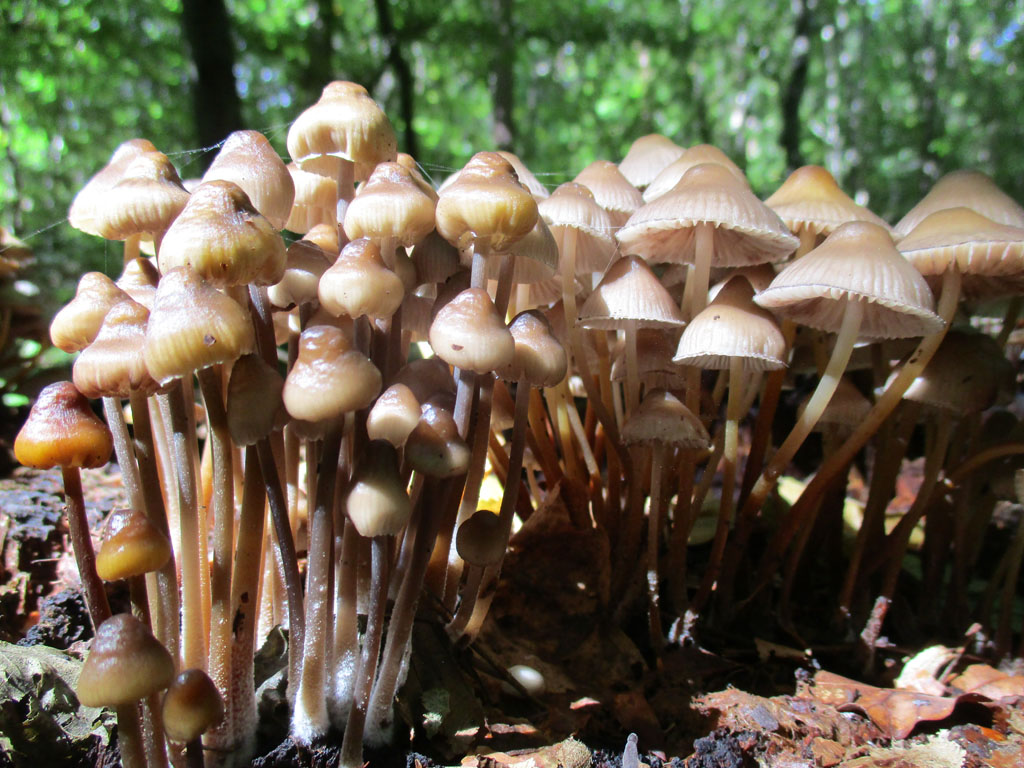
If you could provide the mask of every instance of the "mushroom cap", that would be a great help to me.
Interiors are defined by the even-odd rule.
[[[96,554],[96,570],[101,579],[108,581],[126,579],[159,570],[172,556],[171,544],[167,536],[139,509],[114,509],[105,522],[102,546]]]
[[[94,175],[76,195],[70,207],[68,219],[71,226],[88,234],[99,236],[95,221],[98,206],[102,205],[110,188],[120,180],[125,170],[135,158],[144,152],[156,152],[157,148],[147,139],[136,138],[124,142],[115,150],[107,164]]]
[[[293,204],[284,227],[289,231],[305,234],[318,224],[333,224],[336,220],[336,209],[338,197],[337,179],[291,164],[286,166],[292,181],[295,193]]]
[[[999,224],[969,208],[956,207],[941,210],[927,216],[898,243],[899,251],[927,278],[934,280],[940,277],[954,260],[962,274],[962,294],[969,298],[987,298],[1024,293],[1024,227]]]
[[[514,356],[515,344],[512,336],[499,315],[489,295],[483,289],[471,288],[463,291],[438,311],[430,327],[429,341],[436,355],[449,364],[464,370],[484,373],[495,370],[510,363]]]
[[[932,311],[933,297],[923,277],[896,249],[888,232],[880,226],[867,222],[849,222],[840,226],[820,246],[782,270],[767,289],[758,294],[755,300],[761,306],[801,324],[829,332],[836,332],[842,324],[847,300],[866,302],[859,338],[865,340],[928,335],[942,329],[943,321]]]
[[[715,228],[713,266],[735,267],[782,260],[795,250],[799,242],[789,231],[778,216],[755,196],[746,185],[718,163],[705,163],[689,169],[673,189],[635,212],[616,235],[624,253],[638,254],[650,262],[694,263],[695,259],[695,229],[698,224],[710,224]]]
[[[387,318],[392,316],[401,304],[406,289],[398,275],[387,267],[382,259],[379,245],[369,238],[361,238],[347,244],[335,262],[321,275],[317,291],[322,306],[331,313],[355,318],[365,315],[372,318]]]
[[[592,193],[596,202],[609,213],[613,227],[618,228],[643,204],[643,198],[639,190],[629,182],[615,163],[597,159],[584,168],[573,181],[588,188]]]
[[[288,131],[287,146],[290,156],[297,162],[324,155],[332,155],[346,159],[369,171],[379,163],[394,161],[397,155],[397,140],[392,126],[383,110],[371,97],[363,86],[345,81],[334,81],[325,86],[319,101],[300,114]]]
[[[284,403],[290,417],[304,421],[317,422],[337,418],[346,413],[369,407],[381,390],[381,373],[366,356],[351,347],[343,332],[333,327],[320,325],[308,328],[300,335],[298,356],[285,381],[283,392]]]
[[[163,699],[162,714],[165,733],[170,740],[185,743],[193,741],[222,720],[224,715],[224,705],[222,697],[211,679],[203,670],[194,668],[182,671],[171,683]]]
[[[460,436],[450,410],[435,403],[425,403],[422,408],[420,421],[406,440],[404,456],[410,467],[428,476],[439,478],[454,477],[465,473],[468,469],[470,454],[469,448]]]
[[[271,223],[254,208],[244,190],[232,181],[214,180],[204,182],[197,187],[187,205],[166,233],[160,247],[159,264],[162,273],[188,265],[212,285],[223,287],[253,283],[268,286],[279,281],[285,269],[286,249],[283,240]]]
[[[139,153],[125,169],[120,179],[107,190],[95,207],[93,222],[97,233],[106,239],[123,240],[132,235],[164,233],[181,212],[189,199],[189,195],[170,160],[161,151]]]
[[[682,449],[702,452],[710,449],[710,438],[701,421],[677,398],[667,391],[655,389],[647,393],[637,408],[627,419],[622,428],[622,439],[626,445],[659,443],[678,447]]]
[[[79,280],[75,297],[55,315],[50,327],[51,340],[55,346],[64,351],[70,353],[82,350],[94,341],[106,315],[113,306],[129,298],[128,294],[119,288],[109,277],[99,272],[86,272]]]
[[[780,369],[786,366],[786,343],[779,325],[771,313],[753,302],[754,290],[745,277],[738,276],[730,279],[718,293],[713,301],[693,318],[682,334],[673,361],[710,370],[729,370],[731,359],[742,358],[744,368],[751,371]]]
[[[857,203],[843,192],[832,175],[821,166],[809,165],[796,169],[764,203],[776,212],[793,232],[799,232],[802,228],[821,235],[830,235],[841,223],[858,220],[869,221],[891,231],[891,227],[883,219]]]
[[[975,170],[959,170],[948,174],[939,179],[929,192],[895,225],[894,230],[898,238],[904,237],[929,215],[943,209],[957,207],[967,207],[998,223],[1016,227],[1024,227],[1024,208],[998,188],[987,175]]]
[[[255,340],[252,323],[247,310],[234,300],[203,281],[191,267],[185,266],[168,271],[160,281],[147,327],[144,355],[147,367],[154,379],[163,384],[174,378],[189,375],[198,369],[236,359],[254,348]]]
[[[460,267],[459,251],[434,230],[413,247],[410,255],[416,269],[417,280],[419,284],[443,282],[458,271]]]
[[[80,703],[88,707],[119,706],[130,704],[167,687],[174,677],[174,663],[169,653],[140,621],[130,614],[121,613],[110,617],[99,626],[77,681],[76,690]]]
[[[480,152],[473,156],[459,173],[457,178],[440,192],[435,214],[437,231],[457,249],[475,248],[504,253],[534,228],[538,214],[537,203],[528,190],[522,185],[508,160],[495,152]]]
[[[486,567],[499,564],[505,555],[507,544],[504,528],[500,516],[487,509],[479,509],[459,525],[456,535],[456,548],[459,555],[465,562],[478,567]]]
[[[516,154],[508,151],[499,150],[497,154],[506,159],[515,171],[520,183],[528,190],[538,203],[545,199],[549,196],[549,191],[536,177]]]
[[[346,234],[352,241],[365,236],[371,238],[379,243],[383,240],[392,240],[405,247],[413,246],[434,230],[435,210],[435,201],[421,189],[409,171],[397,162],[379,163],[365,183],[361,185],[345,213],[344,228]]]
[[[447,393],[454,398],[456,391],[456,385],[448,365],[438,357],[429,357],[410,361],[403,366],[393,378],[393,384],[402,384],[408,387],[419,402],[424,404],[439,392]]]
[[[518,314],[510,323],[508,327],[514,341],[514,355],[511,363],[497,370],[499,377],[512,381],[524,380],[528,385],[536,387],[552,387],[564,379],[567,371],[567,355],[562,345],[554,335],[546,317],[538,311],[532,310]]]
[[[397,447],[401,447],[419,422],[421,414],[421,403],[407,384],[395,383],[386,389],[377,399],[367,415],[366,427],[368,437],[372,440],[384,440]]]
[[[663,135],[657,134],[648,134],[637,139],[632,143],[624,158],[619,164],[619,169],[625,178],[636,188],[642,189],[651,183],[658,173],[684,153],[685,149]]]
[[[235,183],[244,191],[252,205],[278,230],[283,229],[289,217],[295,198],[295,186],[286,166],[265,136],[255,130],[242,130],[229,134],[201,181],[223,180]]]
[[[559,186],[539,207],[540,213],[547,223],[553,236],[561,249],[565,249],[565,239],[571,229],[575,231],[576,242],[575,273],[604,272],[615,252],[615,242],[613,236],[613,226],[610,216],[596,201],[592,192],[581,184],[569,182]],[[561,258],[566,257],[563,250]]]
[[[647,263],[635,256],[626,256],[619,259],[610,266],[601,281],[579,310],[579,320],[584,327],[611,330],[623,328],[632,323],[639,327],[679,327],[684,323],[677,304],[662,285]]]
[[[668,329],[660,328],[642,328],[637,330],[637,363],[641,381],[647,390],[656,389],[678,390],[685,389],[685,377],[683,367],[673,361],[681,329],[677,327]],[[622,381],[627,377],[626,354],[625,344],[621,344],[617,346],[611,368],[611,377],[613,381]]]
[[[152,261],[146,258],[137,257],[124,265],[121,275],[115,283],[118,287],[134,300],[144,306],[147,310],[151,309],[160,275]]]
[[[502,262],[514,254],[516,258],[513,270],[512,282],[534,284],[549,279],[556,274],[559,258],[558,247],[550,228],[542,217],[538,216],[536,224],[530,232],[511,247],[507,254],[492,253],[486,261],[486,275],[488,279],[499,280]]]
[[[318,298],[318,286],[322,275],[331,265],[335,257],[329,254],[313,241],[303,238],[292,243],[287,250],[285,269],[280,280],[268,288],[268,298],[275,307],[287,309],[314,301]]]
[[[266,363],[259,354],[247,354],[239,358],[232,367],[228,383],[226,398],[226,412],[231,439],[237,444],[244,446],[252,445],[273,431],[283,407],[282,395],[284,382],[279,372]]]
[[[73,364],[73,380],[76,386],[87,398],[107,397],[128,398],[132,392],[139,392],[148,396],[160,388],[146,366],[144,352],[147,326],[150,313],[143,305],[127,297],[111,308],[104,319],[99,331],[92,343],[85,348]]]
[[[96,468],[108,463],[113,447],[112,436],[107,426],[94,415],[87,400],[71,382],[63,381],[48,385],[40,393],[15,440],[14,453],[18,462],[25,466],[40,469],[48,469],[58,466],[66,468]]]
[[[384,440],[373,440],[368,444],[353,475],[346,500],[346,512],[360,535],[366,537],[397,535],[407,523],[411,514],[411,503],[399,472],[397,450],[391,443]]]
[[[854,428],[867,416],[873,404],[857,389],[846,374],[840,378],[836,390],[815,426],[815,431],[823,431],[824,427]],[[802,413],[811,395],[809,394],[800,404],[797,412],[798,416]]]
[[[642,194],[643,203],[651,202],[674,188],[689,169],[704,163],[713,163],[723,166],[735,177],[749,188],[749,183],[743,171],[722,151],[713,145],[701,144],[686,149],[683,154],[659,172]]]

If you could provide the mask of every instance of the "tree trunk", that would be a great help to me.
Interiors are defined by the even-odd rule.
[[[184,34],[188,42],[196,69],[196,79],[193,89],[194,115],[198,140],[201,147],[213,147],[232,132],[242,128],[241,108],[234,76],[235,50],[231,32],[231,23],[223,0],[184,0],[182,8],[182,21]],[[205,167],[213,158],[208,154],[203,161]]]
[[[401,150],[418,158],[418,139],[413,125],[414,113],[414,75],[401,47],[390,9],[389,0],[375,0],[379,31],[387,47],[387,60],[393,70],[398,85],[400,112],[404,124]]]
[[[513,30],[512,9],[512,0],[494,0],[493,10],[496,23],[496,37],[495,54],[491,79],[493,110],[493,136],[495,149],[513,151],[516,143],[516,132],[513,112],[515,100],[514,92],[515,39]]]
[[[811,47],[815,29],[812,5],[805,0],[801,0],[794,27],[794,45],[802,39],[806,42],[803,50],[793,56],[790,76],[782,93],[781,106],[783,124],[780,138],[780,142],[786,154],[787,168],[791,171],[805,164],[800,145],[802,123],[800,113],[800,106],[807,84]]]

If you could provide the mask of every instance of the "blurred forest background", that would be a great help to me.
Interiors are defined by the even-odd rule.
[[[756,192],[768,195],[793,167],[812,162],[826,166],[849,193],[891,221],[902,215],[942,173],[962,167],[979,167],[1018,200],[1024,199],[1024,130],[1021,125],[1024,1],[812,0],[737,2],[730,0],[549,0],[172,0],[5,0],[0,5],[0,225],[16,231],[36,252],[32,275],[45,302],[67,299],[84,269],[119,270],[120,248],[69,228],[64,218],[74,193],[128,137],[147,137],[175,161],[183,178],[199,177],[226,133],[245,126],[265,132],[283,156],[287,126],[333,78],[363,83],[395,122],[401,149],[414,155],[437,182],[480,149],[512,149],[552,188],[595,159],[620,160],[635,137],[657,130],[685,146],[703,141],[718,145],[745,169]]]

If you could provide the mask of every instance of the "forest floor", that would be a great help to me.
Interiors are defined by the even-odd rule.
[[[796,621],[812,640],[802,644],[767,613],[727,632],[702,632],[695,643],[668,647],[656,661],[645,642],[646,620],[640,613],[612,622],[602,598],[607,586],[607,542],[598,531],[579,531],[554,507],[520,532],[481,636],[467,648],[452,648],[428,606],[416,627],[411,672],[397,705],[408,738],[394,750],[366,755],[372,766],[583,767],[637,768],[626,740],[634,733],[641,764],[720,768],[821,766],[851,768],[980,767],[1003,768],[1024,765],[1024,679],[1009,663],[996,670],[976,654],[977,636],[933,638],[917,647],[882,647],[872,673],[865,673],[852,641],[820,642],[832,608],[807,605]],[[66,539],[59,474],[18,469],[0,483],[0,669],[0,765],[116,765],[112,715],[80,707],[70,691],[90,633]],[[264,644],[257,665],[261,713],[257,766],[334,765],[340,740],[301,752],[287,738],[287,709],[283,695],[284,633],[273,631]],[[122,501],[117,469],[86,473],[87,504],[93,524]],[[517,664],[535,669],[543,683],[527,692],[507,671]],[[127,594],[112,592],[113,609],[126,609]]]

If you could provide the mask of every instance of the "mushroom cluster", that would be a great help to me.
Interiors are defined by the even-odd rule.
[[[904,552],[923,518],[926,595],[946,589],[956,619],[967,616],[967,585],[990,515],[971,482],[976,472],[1004,473],[1021,449],[1015,416],[991,411],[1017,385],[1004,349],[1016,321],[1017,297],[999,337],[947,330],[982,299],[1024,292],[1024,211],[977,172],[950,174],[895,229],[845,195],[824,168],[800,168],[762,203],[738,167],[713,146],[680,147],[660,135],[638,139],[620,164],[598,161],[549,194],[514,154],[481,151],[436,191],[398,146],[389,120],[363,87],[336,81],[290,126],[287,167],[262,135],[248,130],[230,136],[204,178],[188,193],[169,159],[144,139],[125,142],[76,198],[69,221],[84,231],[125,242],[124,274],[116,281],[92,272],[51,325],[54,344],[78,355],[71,381],[44,390],[15,445],[20,462],[63,469],[73,543],[96,636],[78,688],[84,703],[117,707],[125,765],[200,764],[225,764],[242,763],[255,739],[254,647],[275,624],[289,629],[288,695],[292,738],[304,746],[343,731],[342,766],[361,766],[363,747],[388,740],[422,594],[454,643],[469,643],[480,633],[516,529],[542,504],[562,503],[573,526],[600,531],[609,540],[611,582],[601,598],[611,618],[629,615],[627,603],[645,594],[650,660],[700,630],[702,621],[726,621],[775,591],[787,607],[808,547],[842,522],[844,479],[855,458],[867,455],[870,479],[865,514],[852,555],[837,606],[845,620],[880,626],[897,586]],[[129,508],[112,515],[98,556],[85,526],[78,469],[102,465],[114,450],[124,478]],[[925,481],[910,513],[887,535],[883,514],[910,435],[922,420],[927,442]],[[769,517],[778,482],[815,430],[823,431],[824,460],[793,506]],[[691,579],[686,569],[698,518],[709,502],[716,512],[704,572]],[[129,579],[134,616],[110,616],[102,580]],[[796,419],[779,406],[788,385],[811,393]],[[496,510],[481,504],[481,485],[489,473],[504,487]],[[1005,651],[1012,635],[1005,605],[999,620]],[[86,398],[102,398],[106,425],[93,415]]]

